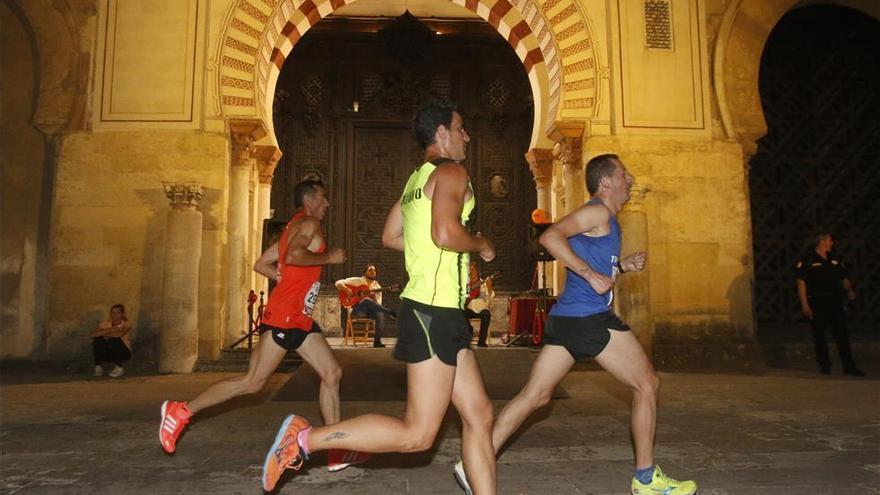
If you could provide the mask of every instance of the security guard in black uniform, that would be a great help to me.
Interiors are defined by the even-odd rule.
[[[800,260],[796,266],[797,289],[803,315],[810,320],[816,354],[822,374],[830,374],[831,363],[825,333],[826,327],[830,326],[839,351],[844,373],[856,376],[865,376],[864,372],[857,368],[853,360],[849,338],[847,331],[843,296],[844,290],[849,301],[853,301],[856,296],[845,266],[842,262],[830,254],[833,244],[833,240],[830,234],[824,233],[817,236],[815,249]]]

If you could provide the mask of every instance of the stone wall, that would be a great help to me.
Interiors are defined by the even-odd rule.
[[[0,61],[0,78],[4,82],[0,100],[3,116],[0,120],[0,148],[3,152],[0,167],[0,268],[0,356],[27,357],[42,346],[42,336],[38,331],[43,325],[43,303],[40,292],[44,287],[46,249],[40,238],[47,228],[45,211],[41,207],[48,202],[49,194],[46,187],[46,146],[43,136],[31,123],[36,107],[37,61],[28,27],[4,2],[0,7]]]
[[[50,318],[47,350],[52,355],[73,355],[87,353],[89,331],[114,303],[126,304],[134,329],[135,356],[154,357],[161,307],[165,225],[169,204],[162,186],[163,181],[193,181],[202,184],[205,194],[198,208],[204,215],[200,280],[200,354],[213,358],[219,351],[219,340],[224,311],[226,216],[226,203],[229,163],[228,141],[224,135],[189,131],[112,131],[72,133],[65,136],[59,154],[51,235]]]

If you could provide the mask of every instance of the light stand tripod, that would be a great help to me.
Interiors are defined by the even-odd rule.
[[[515,344],[527,336],[531,336],[531,344],[540,346],[543,336],[544,327],[546,319],[546,313],[548,290],[545,286],[544,272],[545,274],[545,260],[537,260],[537,264],[532,279],[532,289],[525,293],[531,295],[538,295],[531,323],[531,331],[523,331],[504,344],[508,347]]]
[[[535,277],[537,280],[537,291],[538,298],[535,309],[532,322],[532,344],[538,346],[541,342],[543,337],[544,327],[546,320],[547,293],[546,282],[544,278],[545,272],[545,261],[539,259],[536,266]]]
[[[257,314],[255,319],[254,312],[254,305],[257,301],[257,297],[254,290],[250,290],[248,301],[248,310],[249,329],[248,333],[229,346],[228,349],[232,350],[245,340],[248,340],[248,348],[249,350],[253,348],[253,335],[259,331],[259,323],[262,317],[264,306],[263,302],[264,292],[260,290],[259,301],[259,305],[257,309]]]

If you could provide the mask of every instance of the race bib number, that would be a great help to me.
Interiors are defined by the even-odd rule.
[[[311,317],[315,306],[317,302],[319,290],[321,285],[319,281],[315,281],[305,295],[304,302],[303,313],[308,316]]]

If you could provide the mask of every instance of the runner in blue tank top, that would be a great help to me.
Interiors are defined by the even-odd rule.
[[[619,272],[618,266],[620,250],[620,230],[616,217],[612,215],[609,220],[610,231],[606,235],[598,236],[589,236],[581,233],[568,238],[569,245],[574,254],[583,260],[595,271],[602,275],[615,279]],[[609,311],[613,301],[613,288],[601,294],[589,284],[586,279],[580,276],[567,276],[564,289],[558,301],[550,311],[550,316],[564,316],[581,317]],[[586,205],[594,205],[599,208],[606,209],[600,198],[592,198]],[[569,267],[568,274],[573,274]],[[641,257],[642,263],[645,257]]]
[[[541,244],[567,269],[565,288],[549,317],[544,339],[544,346],[536,359],[525,387],[500,413],[494,425],[492,439],[496,454],[533,411],[549,402],[552,392],[578,359],[593,357],[601,366],[633,390],[631,428],[635,446],[635,474],[631,482],[631,493],[635,495],[692,495],[698,490],[694,481],[678,481],[668,477],[654,463],[653,453],[659,385],[660,381],[641,344],[611,309],[615,279],[620,273],[644,270],[647,254],[639,252],[620,259],[620,231],[616,216],[629,199],[633,179],[616,155],[602,155],[591,159],[586,168],[587,188],[592,197],[590,201],[548,228],[540,239]]]

